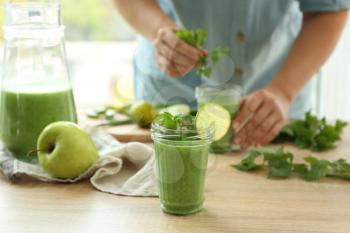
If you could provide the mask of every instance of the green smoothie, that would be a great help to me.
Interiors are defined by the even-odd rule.
[[[15,88],[4,88],[1,93],[0,118],[0,130],[1,138],[5,146],[19,159],[29,162],[36,162],[36,152],[28,156],[28,152],[36,149],[36,145],[37,139],[44,127],[53,122],[58,121],[68,121],[77,122],[74,100],[71,88],[67,88],[61,85],[43,86],[22,85]]]
[[[195,213],[201,210],[204,199],[203,195],[205,178],[209,149],[209,144],[202,141],[185,142],[179,141],[166,141],[168,142],[155,141],[155,147],[159,185],[159,191],[161,206],[165,213],[184,215]]]
[[[233,85],[234,86],[221,87],[223,88],[217,87],[198,87],[196,91],[196,95],[199,109],[203,105],[210,102],[215,103],[220,105],[230,112],[232,122],[235,118],[239,109],[239,105],[242,93],[241,89],[237,86]],[[232,144],[234,136],[234,131],[231,127],[223,138],[219,140],[212,143],[210,147],[210,152],[217,153],[228,153],[232,151]]]
[[[159,188],[159,193],[162,210],[167,213],[178,215],[186,215],[195,213],[201,210],[204,199],[204,187],[207,164],[208,159],[209,147],[213,137],[214,129],[212,128],[196,130],[193,116],[181,117],[173,117],[165,118],[167,113],[163,113],[152,125],[152,138],[154,142],[156,163]]]

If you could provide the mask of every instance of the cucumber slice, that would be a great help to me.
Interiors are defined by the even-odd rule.
[[[177,104],[170,106],[159,111],[161,112],[158,113],[162,113],[167,112],[174,116],[181,115],[189,115],[191,111],[190,106],[189,106],[185,104]]]

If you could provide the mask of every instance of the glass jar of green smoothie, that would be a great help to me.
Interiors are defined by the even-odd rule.
[[[164,127],[156,120],[152,125],[152,138],[154,142],[156,160],[156,164],[159,187],[159,193],[162,210],[167,213],[178,215],[187,215],[195,213],[202,209],[204,198],[204,185],[210,144],[212,140],[214,129],[210,128],[200,130],[188,125],[184,128],[170,129]]]
[[[229,84],[224,86],[201,86],[196,88],[196,97],[198,105],[198,108],[207,103],[215,103],[220,105],[229,111],[231,116],[231,120],[232,122],[239,110],[240,101],[243,95],[242,87],[233,84]],[[228,153],[232,151],[232,143],[234,135],[233,129],[231,127],[226,134],[222,139],[213,142],[210,147],[210,151],[214,153]]]
[[[54,121],[68,121],[77,122],[77,118],[74,100],[67,67],[64,43],[64,27],[61,23],[60,7],[58,3],[35,1],[21,1],[15,3],[11,1],[6,5],[5,12],[4,38],[5,40],[0,109],[0,136],[4,145],[15,157],[28,162],[36,162],[36,153],[29,153],[36,149],[36,141],[43,128]]]

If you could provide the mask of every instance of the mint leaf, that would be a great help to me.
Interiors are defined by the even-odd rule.
[[[211,53],[211,57],[213,64],[217,64],[219,62],[223,55],[227,54],[229,51],[229,49],[227,48],[218,47],[214,49],[213,49]]]
[[[334,172],[342,174],[349,173],[350,173],[350,164],[345,161],[347,160],[341,159],[340,159],[336,161],[331,164],[331,167]]]
[[[311,156],[304,158],[304,160],[311,165],[307,174],[304,176],[305,180],[310,181],[317,181],[326,176],[327,175],[328,167],[329,165],[330,167],[330,162],[326,160],[318,160],[317,158]]]
[[[259,169],[263,166],[261,165],[257,165],[255,162],[256,159],[262,155],[262,153],[258,151],[252,150],[246,153],[244,158],[240,163],[235,165],[230,165],[241,171],[251,171]]]
[[[203,76],[206,77],[210,77],[212,73],[212,68],[210,67],[204,66],[206,67],[201,67],[197,69],[197,75],[201,77]]]
[[[159,122],[162,126],[168,129],[177,129],[177,123],[173,116],[169,113],[167,112],[163,112],[165,113],[158,114],[155,120]]]
[[[173,116],[173,118],[177,125],[177,128],[183,128],[190,129],[194,129],[194,117],[191,115],[185,115],[179,114],[181,115]]]
[[[158,114],[155,120],[160,126],[165,127],[160,129],[165,137],[169,139],[170,140],[185,140],[189,137],[197,136],[199,134],[198,133],[195,126],[195,117],[191,115],[178,115],[174,116],[167,112],[163,112],[159,114]],[[198,140],[195,138],[191,139],[194,140]],[[173,130],[177,131],[175,134]]]
[[[268,176],[270,178],[288,178],[292,172],[292,165],[293,157],[292,153],[284,152],[283,148],[281,148],[275,151],[263,151],[264,159],[264,161],[267,161],[269,171]]]
[[[308,173],[308,166],[305,164],[293,164],[292,171],[293,169],[293,172],[298,174],[302,176],[303,177],[305,177]]]
[[[343,159],[339,159],[331,164],[330,167],[332,167],[328,170],[327,175],[328,176],[330,177],[342,179],[350,181],[350,164]]]

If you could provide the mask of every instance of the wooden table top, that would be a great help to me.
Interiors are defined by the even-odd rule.
[[[0,174],[0,233],[7,233],[83,233],[101,233],[114,232],[127,233],[131,232],[136,233],[143,232],[148,233],[207,233],[223,232],[268,233],[287,232],[350,233],[350,182],[325,178],[319,183],[308,183],[296,177],[285,180],[268,180],[265,172],[249,173],[241,173],[228,165],[239,162],[242,156],[238,154],[211,155],[207,177],[205,193],[206,198],[203,211],[195,215],[183,217],[170,216],[161,212],[158,198],[141,198],[117,196],[100,192],[94,189],[87,181],[71,184],[44,183],[25,178],[16,184],[10,184]],[[338,149],[318,156],[330,159],[345,158],[350,160],[350,128],[348,128]],[[288,150],[296,154],[296,161],[311,153],[286,146]]]

